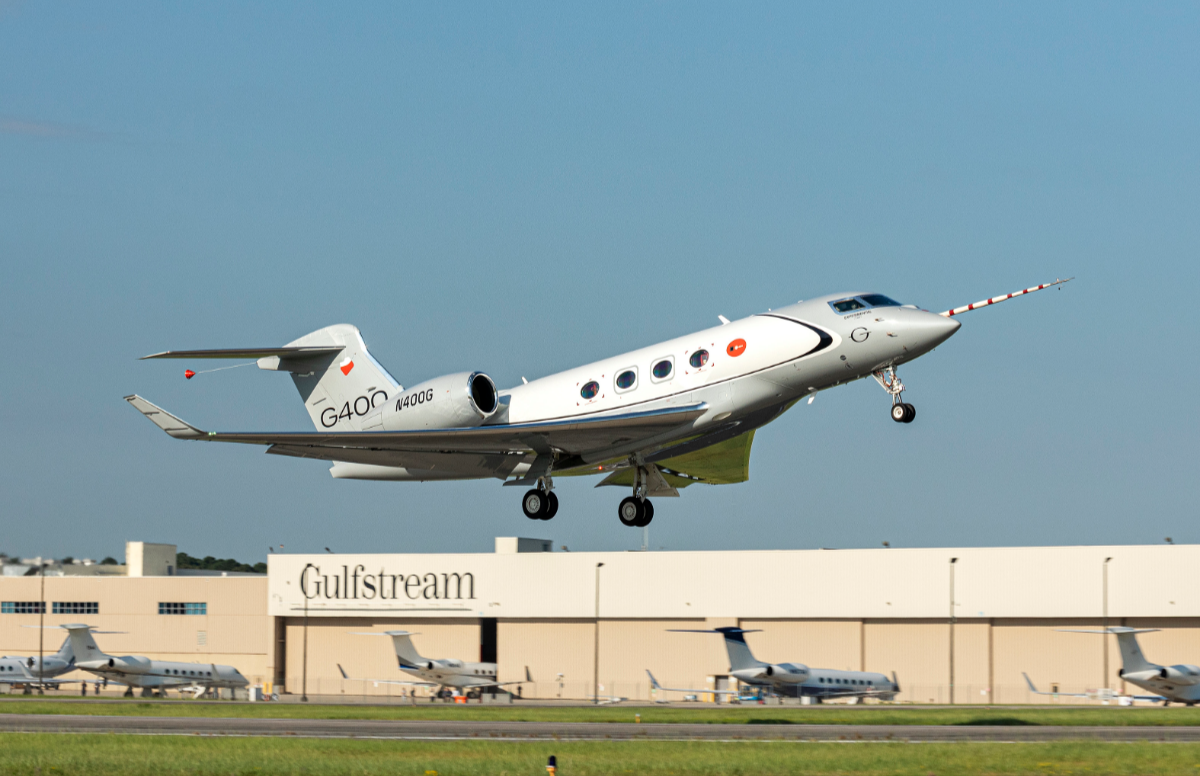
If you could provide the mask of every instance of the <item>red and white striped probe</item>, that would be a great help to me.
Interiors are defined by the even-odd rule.
[[[939,313],[942,317],[950,317],[997,303],[1036,291],[1048,288],[1068,282],[1075,278],[1068,278],[1066,279],[1058,279],[1054,282],[1033,287],[1009,294],[988,299],[978,302]]]

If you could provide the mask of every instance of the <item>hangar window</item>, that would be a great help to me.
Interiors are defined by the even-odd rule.
[[[207,615],[206,603],[200,602],[160,602],[158,605],[158,613],[161,615]]]
[[[78,614],[83,615],[98,614],[98,602],[63,602],[55,601],[52,605],[52,614]]]
[[[582,398],[590,400],[594,398],[597,394],[599,389],[599,384],[595,381],[588,381],[582,388],[580,393]]]
[[[901,306],[900,303],[882,294],[866,294],[860,297],[860,298],[873,307],[897,306]]]
[[[0,613],[7,614],[45,614],[45,606],[44,602],[36,601],[5,601],[0,603]]]
[[[708,363],[709,357],[708,351],[701,349],[692,354],[689,359],[689,364],[694,368],[699,369]]]
[[[847,313],[857,310],[866,309],[866,305],[856,299],[853,298],[830,303],[833,309],[839,313]]]
[[[669,378],[673,372],[673,358],[666,358],[655,363],[652,368],[652,376],[655,381],[661,381]]]
[[[637,373],[636,369],[629,369],[621,372],[615,379],[615,386],[618,392],[622,392],[631,390],[637,387]]]

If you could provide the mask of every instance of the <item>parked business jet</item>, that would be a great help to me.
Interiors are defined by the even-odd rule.
[[[380,636],[391,636],[399,670],[423,681],[406,681],[350,677],[339,663],[338,669],[344,679],[358,681],[368,681],[379,684],[449,688],[460,694],[470,691],[532,682],[527,666],[524,680],[504,682],[497,681],[497,664],[485,662],[467,662],[452,658],[434,659],[422,657],[417,651],[411,640],[414,633],[402,630],[381,632],[355,632],[355,635]]]
[[[128,686],[125,697],[133,697],[133,687],[141,688],[144,697],[171,689],[194,692],[197,697],[209,689],[236,688],[248,687],[249,681],[233,666],[155,660],[142,656],[112,656],[101,651],[93,638],[91,628],[83,623],[62,625],[68,632],[77,667],[111,682]]]
[[[528,518],[546,520],[557,514],[553,476],[608,474],[600,484],[633,489],[617,508],[622,524],[640,527],[649,524],[655,514],[649,497],[675,497],[679,489],[695,483],[723,484],[746,481],[753,434],[805,397],[870,376],[889,394],[891,419],[910,424],[916,415],[896,368],[934,349],[959,329],[957,315],[1065,282],[1061,280],[935,314],[875,293],[840,294],[806,301],[732,322],[720,316],[721,325],[502,390],[483,372],[460,372],[404,388],[369,354],[357,327],[341,324],[315,331],[282,347],[222,350],[166,351],[146,359],[256,359],[260,369],[290,373],[317,432],[233,433],[202,431],[134,394],[125,398],[172,438],[265,445],[268,453],[331,461],[334,478],[410,481],[498,478],[508,486],[530,486],[521,502]]]
[[[62,683],[57,677],[76,668],[70,640],[66,638],[58,651],[39,660],[38,656],[5,656],[0,659],[0,683],[55,687]]]
[[[745,639],[745,634],[759,631],[732,627],[723,627],[709,630],[696,630],[674,629],[669,632],[704,633],[717,633],[723,635],[730,663],[730,675],[745,684],[767,688],[775,694],[796,697],[813,697],[818,701],[841,698],[878,698],[884,700],[893,700],[900,689],[894,673],[891,679],[879,673],[813,668],[797,663],[766,663],[754,657]],[[690,689],[661,687],[651,672],[646,670],[654,690],[694,694],[705,693],[721,695],[738,695],[738,690]]]
[[[1146,696],[1130,696],[1135,700],[1162,702],[1165,707],[1172,702],[1180,702],[1193,707],[1200,699],[1200,667],[1186,664],[1164,666],[1148,661],[1144,656],[1137,641],[1136,634],[1158,631],[1160,629],[1138,629],[1119,626],[1107,628],[1107,633],[1116,635],[1122,658],[1122,667],[1118,673],[1126,682],[1157,694]],[[1087,633],[1105,635],[1105,630],[1059,629],[1063,632]],[[1037,694],[1049,695],[1054,693],[1039,692],[1026,675],[1030,689]],[[1086,694],[1056,694],[1072,697],[1091,697]]]

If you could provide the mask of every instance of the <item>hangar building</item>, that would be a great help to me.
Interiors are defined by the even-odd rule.
[[[522,686],[524,697],[590,698],[597,672],[602,694],[641,699],[651,698],[646,668],[668,686],[714,688],[726,686],[728,665],[722,640],[717,636],[668,631],[733,625],[762,631],[746,638],[760,660],[801,662],[816,667],[896,672],[902,688],[900,701],[1010,704],[1051,700],[1029,694],[1020,673],[1025,671],[1044,688],[1076,693],[1105,686],[1122,689],[1115,638],[1057,631],[1062,628],[1098,628],[1107,624],[1162,629],[1140,637],[1148,658],[1163,664],[1200,663],[1200,592],[1190,575],[1200,558],[1198,545],[678,552],[552,552],[547,540],[497,538],[495,553],[271,555],[267,576],[46,578],[47,624],[81,620],[127,634],[102,637],[105,651],[234,664],[250,678],[296,694],[306,680],[308,694],[399,695],[403,688],[342,679],[338,663],[352,676],[402,680],[388,640],[364,638],[359,631],[415,630],[414,643],[425,656],[497,661],[501,681],[520,680],[527,666],[535,682]],[[0,578],[0,651],[7,655],[36,653],[36,631],[19,627],[38,622],[27,604],[38,601],[37,577]]]

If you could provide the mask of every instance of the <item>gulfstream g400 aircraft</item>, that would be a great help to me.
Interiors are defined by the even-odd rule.
[[[507,485],[530,487],[522,502],[527,517],[547,520],[558,511],[553,477],[605,473],[602,483],[632,489],[617,510],[623,525],[646,526],[654,515],[649,497],[678,496],[678,489],[697,482],[719,484],[746,481],[753,433],[805,397],[872,375],[889,395],[892,419],[912,423],[916,409],[905,401],[897,367],[932,350],[960,328],[955,315],[1065,282],[1061,280],[937,314],[902,304],[878,293],[843,294],[806,301],[717,326],[500,391],[484,372],[461,372],[404,388],[368,353],[357,327],[343,324],[327,327],[278,348],[163,352],[145,358],[228,359],[255,358],[260,369],[290,373],[317,432],[263,433],[204,432],[135,395],[126,400],[174,438],[265,445],[268,453],[331,461],[334,478],[416,481],[498,478]]]

